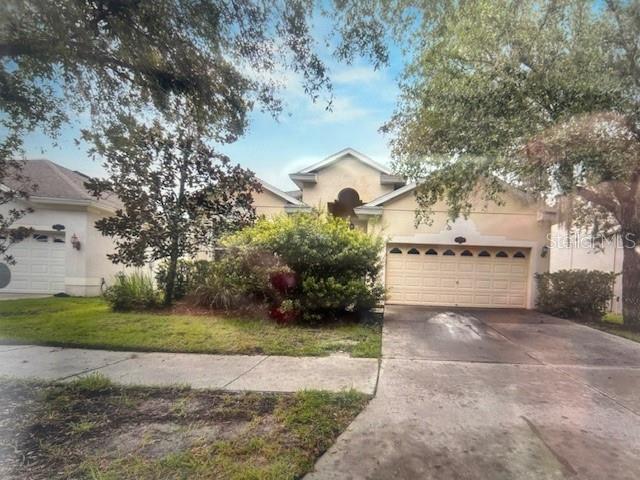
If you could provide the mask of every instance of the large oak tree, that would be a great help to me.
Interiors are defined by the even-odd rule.
[[[352,18],[342,1],[323,3],[321,8],[312,0],[4,0],[0,4],[0,184],[6,175],[19,175],[20,164],[13,159],[21,154],[25,133],[40,131],[55,137],[66,123],[87,112],[96,131],[113,123],[121,115],[142,115],[146,118],[161,116],[168,122],[180,122],[173,107],[188,102],[192,107],[189,115],[203,134],[213,142],[231,142],[243,134],[247,125],[247,114],[255,106],[277,114],[280,109],[278,76],[284,71],[293,71],[300,76],[305,91],[313,98],[331,89],[326,67],[317,54],[317,42],[311,33],[314,16],[329,13],[339,26],[333,33],[340,37],[335,53],[340,59],[351,60],[355,52],[361,52],[378,64],[387,58],[378,30],[370,28],[367,18]],[[28,211],[18,209],[7,215],[0,214],[0,232],[7,240],[11,225]],[[15,201],[15,194],[0,190],[0,206]],[[7,243],[0,242],[0,259],[6,253]],[[26,189],[17,195],[25,198]]]
[[[620,234],[624,242],[623,305],[624,323],[640,328],[640,1],[612,0],[601,2],[582,0],[479,0],[469,1],[399,2],[394,8],[419,14],[408,21],[413,33],[414,57],[403,79],[402,96],[396,113],[385,129],[394,133],[393,147],[398,170],[421,183],[416,193],[420,208],[418,219],[428,218],[433,205],[442,198],[448,202],[452,219],[469,213],[472,196],[480,190],[487,200],[499,201],[508,183],[547,200],[562,195],[565,217],[581,225],[607,225],[601,231]],[[390,5],[383,1],[380,10],[396,28],[408,18],[398,13],[391,15]]]

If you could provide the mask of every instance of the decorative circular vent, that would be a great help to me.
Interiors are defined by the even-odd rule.
[[[11,279],[11,272],[9,268],[6,264],[2,263],[0,263],[0,289],[5,287],[10,283]]]

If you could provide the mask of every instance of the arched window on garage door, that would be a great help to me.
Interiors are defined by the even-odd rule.
[[[415,248],[410,248],[412,249],[408,250],[407,254],[414,255],[419,255],[420,252]]]
[[[512,256],[515,258],[522,258],[520,259],[526,258],[525,254],[523,253],[524,252],[518,251]]]
[[[447,249],[443,254],[445,256],[455,256],[455,254],[451,249]]]
[[[482,250],[478,255],[478,257],[489,257],[491,256],[489,252],[485,250]]]
[[[472,252],[468,250],[464,250],[461,254],[461,256],[469,257],[473,256]]]
[[[388,252],[391,254],[401,254],[402,252],[402,250],[396,247],[394,247]]]
[[[428,249],[425,253],[427,255],[438,255],[438,252],[436,250],[432,249]]]
[[[508,254],[507,253],[503,251],[499,251],[495,256],[498,258],[508,258]]]

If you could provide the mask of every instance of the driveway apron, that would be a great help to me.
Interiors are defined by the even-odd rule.
[[[365,410],[320,460],[307,479],[587,479],[640,479],[640,345],[570,322],[523,310],[454,310],[387,306],[383,340],[383,359],[376,396]]]

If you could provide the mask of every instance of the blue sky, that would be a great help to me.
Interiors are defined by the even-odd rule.
[[[314,103],[302,90],[300,83],[293,73],[284,74],[282,81],[285,86],[281,93],[286,108],[277,121],[270,115],[255,111],[250,116],[250,124],[246,135],[235,143],[221,148],[234,161],[252,170],[261,178],[285,190],[295,189],[295,185],[288,179],[288,174],[315,162],[346,147],[352,147],[382,163],[389,162],[388,139],[377,130],[392,115],[397,95],[397,78],[403,67],[404,59],[396,49],[391,56],[390,65],[376,71],[366,61],[359,61],[352,65],[339,64],[327,54],[323,57],[329,67],[333,88],[333,111],[326,111],[327,98],[321,98]],[[82,171],[90,175],[101,175],[103,171],[99,162],[90,160],[86,152],[87,144],[74,144],[83,122],[78,120],[63,129],[60,136],[54,141],[42,134],[34,133],[25,138],[27,158],[47,158],[69,168]]]

